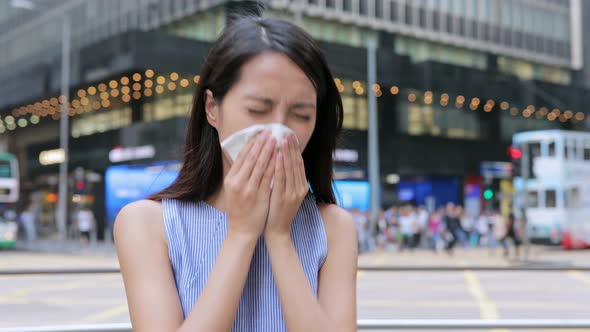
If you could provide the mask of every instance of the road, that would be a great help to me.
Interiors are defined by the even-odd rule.
[[[571,271],[549,272],[509,272],[467,271],[441,272],[381,272],[359,271],[358,276],[358,317],[364,319],[545,319],[553,318],[566,319],[588,319],[590,305],[590,273]],[[108,323],[120,323],[129,321],[123,285],[119,274],[98,274],[94,275],[48,275],[0,276],[0,327]],[[454,265],[465,266],[474,264],[495,266],[524,264],[507,261],[498,256],[491,256],[485,251],[457,252],[454,257],[421,252],[403,254],[387,252],[360,256],[359,264],[364,266],[395,265]],[[0,253],[0,270],[12,267],[29,268],[34,266],[46,268],[117,267],[115,256],[49,255],[13,252]],[[587,257],[589,252],[565,253],[556,252],[547,262],[577,263],[581,265]]]

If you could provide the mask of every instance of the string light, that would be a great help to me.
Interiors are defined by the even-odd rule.
[[[577,112],[575,116],[575,119],[579,121],[583,121],[585,117],[585,114],[582,112]]]
[[[174,72],[170,74],[170,78],[173,82],[174,81],[178,80],[179,76],[176,72]]]
[[[164,84],[166,80],[165,77],[161,76],[159,76],[156,81],[158,84],[162,85]]]
[[[101,92],[105,92],[107,88],[106,84],[102,83],[101,82],[98,86],[98,90]]]
[[[396,86],[392,86],[390,89],[390,93],[393,95],[397,95],[399,92],[400,91],[398,87]]]
[[[410,93],[408,96],[408,101],[412,102],[412,103],[416,101],[416,95],[414,93]]]
[[[194,83],[199,84],[200,80],[200,75],[195,75],[193,79]]]
[[[141,79],[141,74],[137,73],[135,73],[132,77],[135,82],[139,82]]]
[[[145,73],[145,76],[148,78],[152,78],[154,75],[154,71],[151,69],[147,69]]]
[[[129,82],[129,78],[125,76],[126,77],[122,77],[120,81],[122,85],[128,85],[130,81]]]
[[[90,86],[92,87],[89,87],[87,91],[88,91],[88,94],[92,96],[96,94],[97,91],[95,87],[94,86]]]
[[[187,79],[183,78],[182,80],[181,78],[180,85],[182,87],[187,87],[189,85],[189,81]]]
[[[109,87],[112,89],[114,89],[118,87],[118,85],[117,81],[113,80],[112,79],[109,83]]]

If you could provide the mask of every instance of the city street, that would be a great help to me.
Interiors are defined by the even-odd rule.
[[[360,271],[358,275],[358,319],[367,319],[587,319],[590,305],[590,273],[573,271],[547,272],[514,272],[464,271],[442,272],[382,272]],[[122,280],[119,274],[98,274],[94,275],[46,275],[0,276],[0,328],[23,326],[78,324],[122,323],[129,321]],[[360,266],[466,266],[470,265],[499,266],[527,264],[507,261],[498,255],[490,256],[486,250],[459,251],[452,257],[443,254],[437,255],[423,251],[408,253],[385,252],[363,255],[359,259]],[[88,255],[84,256],[11,252],[0,252],[0,269],[5,270],[13,268],[38,268],[42,269],[95,267],[112,268],[118,266],[114,255]],[[548,250],[536,248],[534,258],[547,264],[563,264],[584,265],[588,260],[588,253],[583,251],[564,253],[553,248]]]

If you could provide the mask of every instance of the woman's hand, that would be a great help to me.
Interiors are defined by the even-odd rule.
[[[224,189],[227,194],[229,204],[228,213],[228,233],[234,233],[258,238],[264,230],[269,210],[271,187],[271,181],[275,171],[275,156],[276,139],[270,136],[270,131],[266,130],[250,141],[234,162],[224,180]]]
[[[269,213],[264,235],[266,240],[278,237],[285,237],[289,238],[290,234],[292,220],[309,190],[303,159],[298,143],[294,136],[289,135],[281,144],[279,151],[276,157],[273,186],[271,196]]]

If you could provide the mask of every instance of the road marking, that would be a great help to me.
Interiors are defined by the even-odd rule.
[[[496,303],[491,300],[487,295],[484,290],[477,275],[473,271],[469,270],[465,270],[464,275],[467,285],[468,289],[470,293],[476,300],[480,309],[480,317],[483,319],[499,319],[500,317],[498,309]],[[489,332],[508,332],[508,330],[504,329],[494,329]]]
[[[127,304],[123,305],[119,305],[107,310],[89,316],[73,324],[92,324],[104,322],[113,317],[123,314],[128,314],[128,308]]]
[[[568,271],[567,274],[571,277],[589,285],[590,285],[590,276],[587,275],[582,273],[579,271]]]

